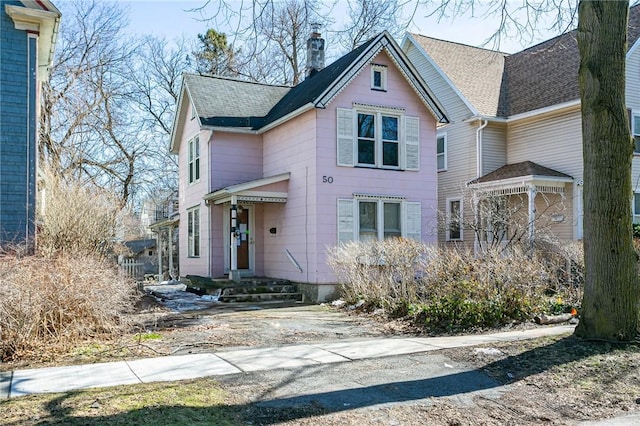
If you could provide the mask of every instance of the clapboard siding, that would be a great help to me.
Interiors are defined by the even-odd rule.
[[[569,111],[518,122],[510,123],[507,130],[507,163],[512,164],[528,160],[572,176],[575,179],[582,179],[583,175],[582,140],[580,111],[579,105]]]
[[[35,199],[36,123],[36,39],[28,35],[26,31],[15,29],[13,22],[5,12],[4,4],[22,5],[20,1],[4,2],[0,14],[0,70],[0,149],[0,245],[9,242],[18,242],[32,237],[35,230]]]

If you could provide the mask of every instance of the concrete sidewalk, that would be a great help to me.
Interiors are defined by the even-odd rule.
[[[285,346],[269,348],[247,349],[223,352],[149,358],[128,361],[20,370],[0,373],[0,398],[4,399],[32,394],[70,391],[80,389],[162,381],[169,381],[270,370],[294,368],[385,357],[429,352],[449,348],[471,346],[495,342],[524,340],[573,332],[574,326],[557,326],[520,331],[516,331],[479,335],[424,338],[390,338]]]

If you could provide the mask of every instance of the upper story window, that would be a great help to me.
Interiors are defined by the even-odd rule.
[[[188,145],[188,162],[189,184],[194,183],[199,181],[200,177],[200,151],[199,136],[195,136],[193,139],[189,140]]]
[[[377,107],[367,105],[355,104],[356,109],[337,108],[337,164],[343,166],[354,166],[403,170],[419,170],[419,117],[404,116],[404,109]]]
[[[446,133],[444,134],[438,135],[436,140],[437,142],[437,171],[443,171],[447,169],[447,137]]]
[[[371,89],[375,90],[379,90],[386,91],[387,67],[384,65],[372,64],[371,69]]]
[[[385,115],[381,113],[357,113],[358,129],[357,164],[366,166],[398,168],[400,166],[399,159],[399,126],[400,116]]]

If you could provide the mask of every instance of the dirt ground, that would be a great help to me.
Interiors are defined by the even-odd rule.
[[[352,424],[365,425],[537,425],[542,424],[561,425],[640,412],[640,347],[581,341],[577,338],[565,337],[487,345],[480,348],[461,348],[445,350],[440,352],[454,361],[482,371],[509,387],[499,399],[475,398],[472,407],[458,405],[447,399],[435,399],[428,404],[403,404],[324,413],[322,407],[292,407],[279,411],[255,406],[248,415],[257,424],[313,425],[317,424],[336,425]],[[163,338],[144,342],[156,352],[177,354],[219,350],[242,346],[263,347],[278,345],[402,335],[425,335],[423,331],[403,321],[386,319],[381,313],[374,314],[346,308],[336,308],[329,305],[281,305],[221,304],[197,311],[170,313],[152,302],[141,315],[148,327],[159,331]],[[256,382],[239,390],[237,384],[229,384],[229,390],[237,402],[250,403],[257,400],[268,384]],[[514,325],[518,328],[537,327],[531,323]]]
[[[500,398],[475,398],[471,406],[464,406],[445,398],[433,398],[427,403],[408,402],[335,412],[329,412],[318,406],[289,407],[279,410],[254,404],[270,383],[256,379],[243,381],[240,387],[237,383],[220,381],[228,391],[231,404],[249,407],[242,415],[252,424],[315,425],[534,425],[542,424],[561,425],[640,412],[640,347],[636,345],[620,346],[607,343],[585,342],[570,336],[445,350],[438,352],[455,362],[484,372],[508,387]],[[123,336],[116,342],[101,344],[57,358],[55,362],[41,361],[1,366],[5,369],[85,362],[109,361],[117,359],[217,351],[240,347],[259,347],[352,339],[409,335],[425,335],[422,331],[400,320],[389,321],[380,313],[365,313],[355,309],[337,308],[329,305],[204,303],[197,301],[197,310],[189,304],[180,312],[167,308],[169,301],[146,296],[131,317],[137,331]],[[535,324],[520,324],[515,327],[535,327]]]

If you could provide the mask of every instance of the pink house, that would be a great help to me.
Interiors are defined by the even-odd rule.
[[[313,300],[325,300],[332,293],[336,280],[326,261],[327,248],[348,240],[365,240],[401,236],[435,244],[437,237],[437,201],[436,126],[448,121],[444,110],[392,37],[385,31],[323,69],[311,61],[305,81],[294,87],[268,85],[220,77],[185,74],[171,140],[171,152],[179,156],[180,182],[180,273],[216,277],[228,275],[233,280],[246,276],[262,276],[292,280]],[[315,59],[324,57],[324,43],[315,32],[308,44]]]

